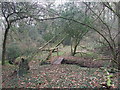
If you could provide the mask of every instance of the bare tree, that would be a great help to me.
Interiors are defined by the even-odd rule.
[[[116,58],[117,62],[120,62],[120,9],[119,11],[120,7],[120,1],[118,2],[116,2],[112,3],[112,6],[114,4],[115,7],[113,8],[110,3],[106,2],[107,3],[103,3],[104,6],[108,8],[108,9],[114,13],[115,17],[117,17],[118,25],[118,32],[114,38],[115,39],[116,37],[118,41],[117,45],[118,49],[117,47],[118,50],[116,50],[116,54],[114,55],[116,55],[115,60]],[[118,68],[120,71],[120,63],[118,63]],[[116,9],[115,10],[115,8],[116,8]]]
[[[103,27],[101,28],[96,27],[99,29],[98,34],[101,34],[99,35],[103,37],[102,38],[106,41],[104,42],[107,42],[107,46],[108,45],[111,52],[112,57],[112,61],[117,64],[120,62],[117,61],[118,53],[116,50],[117,48],[117,44],[115,39],[117,38],[115,38],[118,33],[114,35],[112,32],[114,32],[111,30],[114,30],[115,32],[115,30],[112,25],[114,24],[110,24],[111,22],[110,21],[112,17],[113,17],[112,13],[113,14],[119,17],[119,14],[116,12],[115,12],[114,8],[111,7],[109,3],[105,3],[101,4],[102,3],[96,3],[102,6],[104,6],[105,9],[104,10],[105,12],[108,11],[110,12],[106,13],[107,16],[106,19],[103,19],[99,13],[100,12],[95,12],[99,10],[96,10],[96,7],[94,11],[93,5],[91,8],[91,5],[87,3],[84,3],[89,9],[97,18],[99,20],[94,19],[97,21],[99,21],[99,25],[102,25],[99,27]],[[107,17],[111,17],[111,18],[107,18]],[[117,30],[116,31],[117,33]]]
[[[120,61],[120,32],[119,34],[120,30],[120,2],[118,2],[117,5],[117,12],[118,14],[116,15],[119,15],[118,20],[118,34],[119,32],[118,39],[118,59],[117,59],[119,63]],[[120,62],[118,65],[118,69],[120,70]]]
[[[6,49],[6,44],[8,33],[11,27],[11,25],[17,21],[27,18],[29,18],[36,15],[30,13],[34,13],[37,6],[36,4],[32,4],[32,6],[30,3],[26,2],[21,2],[17,3],[11,2],[1,2],[1,6],[2,16],[4,17],[5,23],[5,31],[3,40],[3,44],[2,47],[3,45],[2,50],[2,65],[6,64],[5,63],[5,59]]]

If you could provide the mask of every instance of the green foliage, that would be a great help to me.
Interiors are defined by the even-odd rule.
[[[78,22],[81,22],[88,25],[89,23],[90,25],[90,21],[91,21],[89,17],[87,16],[86,16],[85,12],[83,12],[74,2],[72,3],[67,3],[64,5],[63,6],[63,7],[61,11],[61,17],[68,18],[66,19],[61,19],[61,25],[63,28],[64,33],[68,34],[71,40],[70,39],[71,43],[72,47],[73,45],[73,51],[71,48],[71,55],[72,55],[74,56],[76,52],[77,47],[80,42],[89,30],[88,27],[85,26],[79,23]],[[76,20],[77,22],[75,22]]]
[[[7,58],[8,60],[12,60],[18,57],[22,54],[21,51],[20,47],[15,43],[13,43],[7,46],[9,47],[6,48]]]
[[[109,75],[106,77],[111,78],[113,77],[113,75]]]
[[[6,59],[10,60],[10,61],[18,60],[18,63],[20,58],[19,57],[23,56],[26,57],[30,55],[36,50],[36,48],[32,47],[27,48],[23,46],[20,46],[20,44],[19,43],[12,43],[7,46],[7,50],[6,50],[6,53],[7,55],[6,56],[8,57]],[[18,58],[19,58],[19,59]]]
[[[53,36],[54,35],[50,32],[46,33],[42,36],[45,41],[49,41]]]
[[[37,49],[32,47],[30,48],[26,48],[23,52],[24,56],[28,56],[32,54],[32,53]]]
[[[69,45],[71,44],[71,39],[68,35],[65,40],[64,40],[62,44],[64,45],[62,46]]]
[[[72,19],[82,22],[86,24],[88,24],[90,20],[89,17],[86,16],[79,8],[80,7],[78,7],[73,3],[68,3],[64,5],[65,10],[64,8],[62,11],[61,16],[64,17],[71,19]],[[83,33],[87,32],[88,30],[88,28],[78,23],[71,20],[70,21],[68,20],[61,20],[62,24],[62,26],[64,30],[67,34],[69,34],[70,37],[77,38],[81,37]]]
[[[111,86],[111,79],[109,79],[111,78],[107,79],[107,86]]]
[[[111,77],[112,79],[113,75],[109,73],[107,69],[105,68],[104,70],[104,68],[102,69],[106,72],[104,73],[108,75],[105,75],[105,81],[108,87],[111,86],[112,86],[113,81],[112,81]]]
[[[110,79],[114,76],[113,75],[109,75],[108,74],[107,79],[106,83],[107,81],[107,86],[111,86],[112,84],[112,80]]]

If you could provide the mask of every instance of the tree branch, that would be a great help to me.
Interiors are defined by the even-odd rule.
[[[105,2],[103,2],[103,5],[109,9],[116,15],[120,18],[120,14],[115,11],[110,5],[107,1],[106,3],[108,4],[106,6]],[[115,5],[116,5],[116,4],[115,3]]]

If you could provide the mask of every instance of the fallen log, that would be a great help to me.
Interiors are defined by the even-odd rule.
[[[52,60],[51,64],[68,64],[77,65],[81,67],[94,68],[96,68],[103,67],[105,62],[103,61],[94,61],[90,59],[79,58],[77,57],[70,56],[68,57],[57,57],[53,59],[55,60]]]
[[[54,64],[61,64],[61,62],[65,59],[60,57],[58,59],[51,63]]]

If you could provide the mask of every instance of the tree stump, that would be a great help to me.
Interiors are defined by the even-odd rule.
[[[18,74],[19,76],[23,76],[25,73],[26,75],[29,69],[28,61],[22,58],[20,63],[19,66]]]

